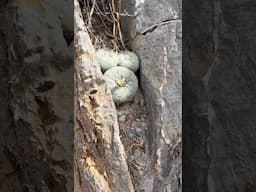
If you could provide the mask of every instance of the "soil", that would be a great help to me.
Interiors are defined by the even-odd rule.
[[[117,112],[120,131],[120,136],[126,152],[127,157],[127,161],[130,173],[135,187],[137,192],[150,191],[146,189],[149,188],[152,183],[153,186],[153,181],[151,181],[153,177],[148,173],[150,163],[150,159],[146,152],[147,145],[146,138],[146,132],[148,128],[148,123],[146,109],[144,104],[144,100],[140,90],[139,89],[135,98],[133,102],[126,103],[117,107]]]

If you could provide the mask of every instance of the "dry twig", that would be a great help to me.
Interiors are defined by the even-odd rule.
[[[121,49],[126,49],[125,42],[124,44],[121,28],[121,16],[134,16],[127,13],[122,13],[121,10],[122,4],[121,0],[108,0],[104,5],[96,0],[85,0],[84,2],[85,6],[84,11],[84,17],[87,29],[90,35],[94,45],[96,48],[103,47],[110,47],[117,51]]]

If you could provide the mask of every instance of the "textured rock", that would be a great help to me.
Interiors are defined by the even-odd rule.
[[[133,51],[138,54],[140,61],[140,85],[142,89],[145,100],[147,111],[149,116],[150,126],[148,132],[148,138],[149,152],[151,155],[152,163],[155,168],[154,173],[154,185],[152,191],[177,191],[181,190],[180,179],[181,181],[181,126],[182,78],[181,73],[182,69],[181,56],[181,43],[182,29],[180,17],[181,17],[181,1],[147,1],[135,1],[125,4],[124,7],[130,14],[134,13],[138,15],[136,18],[123,18],[124,23],[128,24],[123,26],[123,31]],[[160,24],[163,20],[166,22]]]
[[[169,149],[176,145],[181,136],[181,97],[182,93],[181,86],[181,22],[178,21],[158,28],[153,32],[143,36],[144,35],[139,36],[134,40],[133,49],[137,52],[141,59],[140,80],[150,118],[151,123],[151,127],[149,132],[150,136],[149,142],[151,146],[150,149],[157,167],[160,180],[166,180],[172,168],[175,161],[169,153]],[[155,190],[164,191],[164,186],[156,186]]]
[[[2,90],[8,98],[8,102],[4,97],[0,99],[6,102],[2,107],[7,107],[6,115],[8,115],[7,122],[7,127],[3,127],[0,150],[1,160],[1,167],[6,167],[5,174],[1,175],[1,180],[0,191],[72,191],[73,182],[73,113],[70,113],[73,109],[73,63],[71,55],[68,55],[68,43],[63,34],[63,30],[58,13],[51,8],[51,3],[46,1],[20,1],[9,2],[3,6],[1,1],[1,13],[5,13],[5,17],[1,17],[4,28],[1,28],[1,35],[5,37],[1,41],[1,45],[5,50],[1,49],[1,57],[4,61],[5,78],[9,80],[4,83],[0,82],[8,89]],[[7,166],[2,165],[5,161],[9,163]],[[68,8],[73,10],[72,6]],[[5,158],[1,158],[3,154]]]
[[[95,51],[91,42],[83,21],[78,1],[75,1],[75,48],[76,50],[75,65],[76,70],[75,75],[76,84],[75,93],[75,113],[76,115],[74,141],[74,151],[76,159],[75,164],[75,191],[88,192],[116,192],[120,191],[127,192],[134,192],[134,189],[131,180],[130,174],[128,170],[124,148],[121,141],[119,133],[119,128],[115,104],[114,104],[110,90],[107,87],[99,65],[95,57]]]
[[[170,1],[162,0],[155,1],[151,0],[135,0],[135,4],[136,24],[136,29],[139,33],[140,32],[152,25],[162,21],[169,20],[173,20],[177,19],[181,17],[181,1],[179,0],[174,0]]]
[[[56,0],[52,1],[50,0],[46,0],[51,3],[49,3],[51,8],[57,13],[58,13],[58,19],[60,20],[63,31],[64,36],[69,39],[72,40],[74,36],[74,12],[72,8],[73,8],[73,0]]]
[[[184,154],[183,161],[184,165],[183,178],[183,192],[189,192],[194,191],[203,192],[207,191],[211,192],[246,191],[251,192],[255,191],[256,183],[256,169],[255,165],[256,159],[256,140],[255,119],[256,105],[255,101],[256,89],[255,82],[256,72],[255,63],[256,59],[255,55],[256,41],[255,34],[256,30],[254,26],[256,14],[254,10],[255,6],[255,1],[232,1],[234,2],[211,0],[213,1],[192,1],[183,1],[183,9],[184,13],[183,20],[184,25],[183,32],[183,42],[186,42],[183,47],[184,54],[183,61],[183,72],[184,76],[183,83],[184,106],[183,111],[183,130]]]

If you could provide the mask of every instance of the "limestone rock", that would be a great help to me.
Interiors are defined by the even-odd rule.
[[[231,3],[227,1],[197,1],[184,1],[184,26],[183,30],[185,46],[183,48],[184,53],[183,62],[183,71],[184,77],[183,92],[184,98],[183,109],[184,119],[183,123],[184,161],[183,160],[185,170],[183,186],[184,192],[197,191],[220,191],[224,192],[235,191],[255,191],[256,185],[256,169],[255,165],[256,159],[255,120],[256,106],[255,100],[256,90],[255,82],[256,72],[255,63],[256,59],[255,52],[256,47],[255,38],[256,29],[254,25],[256,13],[255,11],[250,11],[254,5],[254,1],[234,1]]]
[[[181,62],[181,21],[177,21],[170,24],[158,28],[152,33],[145,35],[138,36],[134,41],[133,48],[139,55],[141,59],[140,74],[142,88],[151,123],[150,135],[154,135],[149,142],[151,143],[151,151],[154,155],[154,161],[158,169],[159,180],[162,180],[155,186],[154,190],[160,191],[164,191],[164,187],[160,183],[165,180],[168,180],[170,173],[176,174],[170,170],[176,166],[170,164],[182,165],[180,164],[181,158],[173,159],[172,154],[168,154],[168,149],[177,144],[178,141],[181,136],[181,118],[182,88],[181,71],[182,67]],[[177,167],[178,172],[181,172],[181,166]],[[171,190],[177,191],[180,186],[176,188]],[[172,175],[172,177],[177,177],[179,176]],[[172,182],[178,183],[178,180]],[[172,186],[176,186],[173,183]]]
[[[0,54],[5,54],[8,58],[3,62],[5,70],[5,78],[9,81],[5,84],[9,87],[4,91],[8,96],[8,111],[6,112],[8,124],[7,128],[3,127],[4,135],[1,139],[3,145],[0,146],[0,155],[6,155],[1,164],[5,161],[9,162],[10,167],[6,166],[6,170],[9,168],[5,175],[1,175],[1,180],[0,191],[72,191],[73,181],[73,113],[69,112],[73,110],[73,66],[68,57],[68,43],[66,39],[63,35],[63,30],[61,22],[59,18],[59,12],[52,9],[51,1],[15,1],[11,2],[0,2],[1,13],[5,13],[5,17],[1,17],[4,27],[0,33],[6,37],[0,41],[6,50]],[[73,6],[66,8],[71,10]],[[73,33],[72,29],[69,33]]]
[[[181,10],[181,1],[142,1],[136,0],[129,3],[128,2],[123,6],[127,7],[128,12],[138,14],[137,18],[124,18],[124,22],[127,22],[128,27],[123,26],[123,30],[128,40],[132,51],[136,52],[140,59],[140,83],[144,96],[150,123],[150,127],[148,131],[148,138],[149,152],[152,158],[152,163],[156,168],[154,179],[154,186],[152,190],[161,192],[166,191],[173,191],[177,192],[181,190],[181,137],[182,123],[181,119],[182,103],[182,37]],[[166,20],[165,24],[158,24]],[[153,24],[155,27],[150,28]]]
[[[126,160],[126,156],[122,142],[121,142],[117,115],[116,108],[112,98],[110,90],[107,87],[99,65],[95,57],[95,51],[83,21],[78,1],[75,1],[75,47],[76,53],[81,53],[75,59],[76,72],[75,75],[76,79],[75,100],[76,121],[75,122],[74,148],[76,156],[75,167],[75,191],[85,190],[89,192],[115,192],[119,191],[128,192],[134,192],[134,189]]]
[[[62,26],[63,32],[65,36],[71,39],[73,38],[74,28],[74,17],[73,2],[74,4],[73,0],[53,0],[55,1],[48,0],[50,3],[51,7],[57,14],[58,18],[60,21]]]
[[[179,0],[170,0],[172,1],[160,0],[156,1],[152,0],[144,0],[146,1],[139,0],[135,0],[135,14],[137,15],[136,20],[136,29],[139,33],[140,32],[152,25],[159,22],[166,20],[173,20],[180,19],[181,17],[181,1]]]

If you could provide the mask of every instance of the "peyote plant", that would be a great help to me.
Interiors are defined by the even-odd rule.
[[[139,66],[139,59],[135,53],[130,51],[120,51],[120,53],[118,55],[118,64],[116,65],[121,66],[122,66],[127,68],[133,71],[134,72],[136,72],[138,70]]]
[[[132,101],[134,97],[136,94],[138,87],[138,82],[137,78],[134,73],[130,70],[124,67],[120,66],[115,66],[117,67],[113,67],[105,72],[104,75],[104,79],[105,77],[107,87],[111,90],[112,95],[113,99],[116,104],[120,104],[125,102]]]
[[[102,48],[97,50],[95,55],[97,60],[100,65],[101,69],[103,72],[117,65],[118,61],[118,53],[110,49],[106,48]]]

